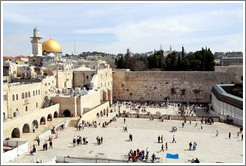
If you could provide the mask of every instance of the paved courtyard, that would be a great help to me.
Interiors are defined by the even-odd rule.
[[[10,163],[29,163],[38,157],[43,162],[49,162],[56,156],[85,157],[94,157],[99,156],[110,159],[120,159],[118,160],[126,159],[123,155],[127,155],[130,149],[135,150],[138,148],[141,150],[146,150],[147,146],[149,148],[150,156],[155,153],[157,157],[160,157],[160,162],[165,163],[189,163],[191,159],[198,158],[201,163],[215,163],[219,162],[226,163],[243,163],[243,148],[244,146],[241,140],[241,134],[238,139],[237,134],[239,128],[234,126],[222,123],[216,122],[212,125],[209,125],[198,123],[197,127],[194,127],[196,122],[192,121],[192,123],[187,122],[183,129],[181,125],[183,121],[171,120],[166,120],[163,122],[157,120],[126,118],[126,123],[128,128],[128,132],[123,132],[123,118],[119,118],[111,123],[105,129],[100,126],[96,128],[87,127],[83,130],[79,131],[73,127],[68,127],[63,130],[58,132],[58,138],[53,140],[53,149],[48,149],[47,151],[43,151],[41,146],[37,146],[37,152],[34,156],[27,154],[18,157]],[[83,137],[88,137],[89,143],[86,145],[77,145],[73,148],[72,140],[75,135],[80,135]],[[162,143],[158,143],[158,136],[163,134],[164,142],[168,142],[168,151],[160,152]],[[179,160],[171,159],[165,159],[166,153],[179,154]],[[189,151],[189,142],[195,142],[197,143],[197,150],[193,151]],[[103,137],[103,144],[97,145],[96,137],[98,136]],[[99,119],[101,122],[114,116],[115,116],[115,112],[109,114],[108,118],[104,117]],[[172,126],[177,126],[177,132],[170,132]],[[133,141],[129,143],[129,133],[133,134]],[[177,142],[178,143],[171,143],[174,134]],[[227,138],[229,132],[233,133],[231,139]],[[217,129],[219,132],[219,136],[215,136]],[[43,140],[41,140],[41,145],[43,144]],[[202,124],[203,129],[200,128]]]

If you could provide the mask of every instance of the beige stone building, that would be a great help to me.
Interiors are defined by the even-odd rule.
[[[32,53],[29,57],[29,64],[18,65],[11,62],[12,61],[5,62],[4,69],[3,98],[3,108],[2,106],[4,122],[3,138],[21,138],[22,133],[29,133],[34,127],[38,128],[41,125],[45,125],[47,121],[52,121],[52,119],[64,116],[81,116],[84,121],[96,119],[98,113],[104,113],[104,116],[109,110],[109,106],[112,101],[112,71],[107,63],[102,61],[98,62],[91,62],[89,61],[80,68],[73,70],[74,66],[72,62],[65,60],[61,60],[60,56],[62,52],[59,43],[52,39],[49,39],[44,42],[41,41],[42,37],[40,37],[39,30],[35,28],[33,32],[33,37],[31,37],[32,49]]]
[[[58,70],[56,76],[55,75],[56,79],[56,88],[59,90],[58,94],[60,92],[61,93],[64,88],[72,88],[73,86],[73,71],[71,70]]]
[[[36,108],[40,108],[43,101],[42,92],[42,84],[41,82],[37,82],[27,83],[15,82],[17,83],[3,83],[4,85],[4,94],[3,98],[4,104],[4,108],[7,110],[4,110],[5,114],[4,116],[7,118],[10,118],[18,116]]]

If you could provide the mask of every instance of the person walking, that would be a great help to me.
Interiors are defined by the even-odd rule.
[[[243,141],[243,133],[241,136],[241,141]]]
[[[129,140],[132,141],[132,134],[130,132],[129,136]]]
[[[166,141],[166,150],[168,150],[168,145]]]
[[[101,135],[101,145],[103,142],[103,137]]]
[[[49,143],[49,147],[53,149],[53,142],[51,140]]]
[[[76,141],[76,136],[74,136],[73,139],[73,147],[75,147]]]
[[[156,157],[156,156],[153,152],[152,157],[152,161],[154,164],[154,161]]]
[[[161,143],[163,143],[163,135],[161,135]]]
[[[189,145],[189,150],[191,150],[192,144],[192,142],[190,142]]]
[[[158,143],[160,143],[160,136],[158,136]]]
[[[36,148],[34,144],[33,147],[32,153],[35,154],[36,152]]]
[[[197,143],[195,141],[193,145],[193,150],[196,150]]]
[[[173,135],[173,139],[172,143],[174,143],[175,142],[176,144],[175,135]]]
[[[149,151],[148,147],[147,146],[146,151],[146,158],[145,156],[147,162],[148,159]]]
[[[161,151],[165,152],[164,151],[164,144],[162,144],[161,149]]]
[[[217,129],[216,132],[216,138],[219,134],[218,130]]]
[[[38,136],[37,139],[38,147],[40,144],[40,140]]]
[[[229,136],[228,134],[229,139],[231,139],[231,132],[229,132]]]
[[[35,126],[33,126],[33,133],[35,133]]]

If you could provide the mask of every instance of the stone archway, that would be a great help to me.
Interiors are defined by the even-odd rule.
[[[64,117],[71,117],[71,112],[69,110],[65,110],[63,113]]]
[[[36,130],[38,127],[38,122],[39,121],[35,120],[32,122],[32,126],[35,126]]]
[[[48,114],[47,119],[47,121],[52,121],[52,115],[50,114]]]
[[[57,118],[58,118],[58,113],[56,112],[58,111],[54,112],[54,116],[52,117]]]
[[[40,120],[40,125],[45,125],[46,123],[45,117],[42,117]]]
[[[107,101],[108,99],[107,93],[104,89],[103,91],[103,101]]]
[[[22,129],[22,133],[29,133],[30,132],[30,128],[29,124],[26,123],[26,125],[25,123]]]
[[[14,128],[11,134],[11,137],[14,138],[20,138],[20,132],[19,128]]]

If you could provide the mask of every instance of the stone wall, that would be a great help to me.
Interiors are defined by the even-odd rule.
[[[198,103],[211,101],[211,90],[213,84],[230,83],[234,81],[235,77],[233,73],[218,72],[210,71],[141,71],[135,72],[124,69],[116,69],[113,73],[113,90],[114,100],[126,100],[137,101],[167,101],[167,99],[171,102],[198,102]]]
[[[78,115],[82,115],[85,111],[86,113],[86,110],[90,110],[90,109],[95,107],[99,105],[100,105],[100,92],[98,91],[89,91],[89,93],[80,97],[80,102],[81,102],[80,106],[81,106],[80,112],[78,112]]]
[[[86,84],[89,88],[90,82],[91,81],[94,74],[96,74],[96,71],[92,70],[93,71],[73,71],[73,86],[74,88],[79,87],[83,88]]]
[[[233,82],[238,83],[242,83],[243,81],[243,65],[231,65],[229,66],[215,66],[215,71],[218,72],[224,72],[231,73],[235,74],[235,81]]]
[[[56,104],[59,103],[60,105],[59,114],[62,115],[63,115],[64,111],[66,110],[70,111],[71,115],[73,116],[77,116],[77,102],[78,98],[77,100],[78,97],[74,96],[76,97],[66,96],[61,96],[57,97],[51,97],[52,102]]]
[[[103,111],[107,111],[108,110],[109,112],[109,101],[108,101],[104,103],[97,106],[98,107],[93,108],[88,112],[82,115],[82,118],[81,118],[79,123],[82,123],[82,120],[87,121],[89,121],[98,120],[97,115],[98,112],[100,115],[101,110],[103,113]]]

